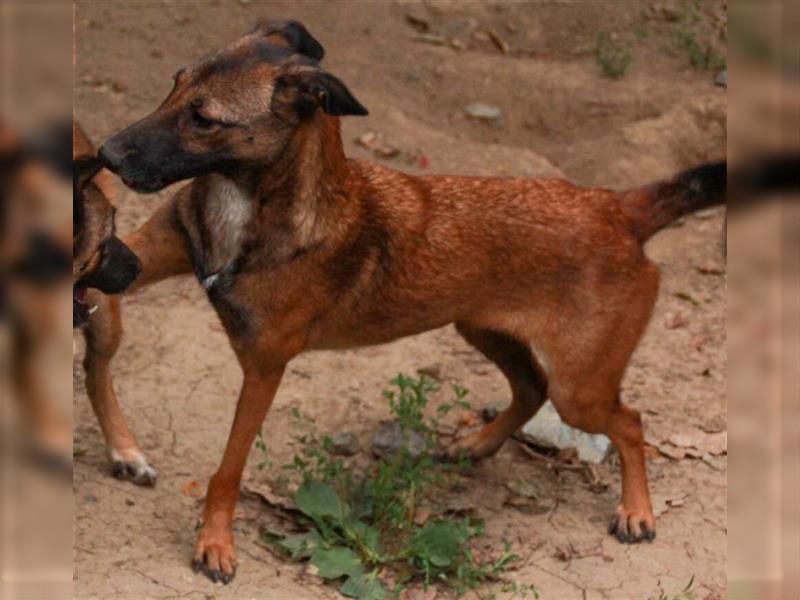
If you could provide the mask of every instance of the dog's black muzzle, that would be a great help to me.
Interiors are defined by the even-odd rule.
[[[94,271],[84,276],[75,283],[73,290],[73,327],[79,327],[87,322],[92,310],[86,302],[86,290],[90,287],[110,295],[122,293],[132,284],[141,271],[141,263],[138,257],[117,237],[113,236],[104,241],[102,250],[103,254],[99,265]]]

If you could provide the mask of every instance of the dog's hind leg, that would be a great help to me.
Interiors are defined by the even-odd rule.
[[[619,452],[622,470],[622,498],[608,530],[622,542],[631,543],[653,539],[655,535],[655,521],[648,488],[645,464],[642,422],[638,412],[622,404],[620,400],[620,386],[627,364],[649,320],[658,292],[658,270],[648,262],[636,277],[627,276],[625,293],[609,299],[606,311],[596,311],[590,334],[586,328],[573,337],[568,327],[563,327],[563,337],[559,339],[560,351],[552,353],[553,365],[548,395],[564,422],[589,433],[601,433],[607,435]],[[588,323],[589,319],[574,314],[566,316],[572,321]],[[581,353],[567,351],[580,347]]]
[[[512,392],[512,404],[494,420],[479,431],[457,442],[448,452],[451,457],[465,456],[474,460],[494,454],[509,436],[534,415],[546,400],[547,394],[547,379],[529,346],[510,335],[490,330],[477,328],[464,323],[457,323],[456,327],[459,333],[473,346],[499,367],[507,378]]]
[[[116,395],[110,370],[111,362],[120,344],[122,329],[119,302],[118,298],[104,295],[94,290],[90,290],[88,299],[98,307],[83,330],[86,341],[86,354],[84,360],[87,393],[104,435],[112,464],[112,474],[118,479],[128,479],[139,485],[151,486],[156,483],[157,473],[149,463],[127,425]]]

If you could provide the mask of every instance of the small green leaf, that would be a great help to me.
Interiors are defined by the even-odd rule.
[[[377,570],[366,574],[362,572],[349,576],[339,590],[343,595],[360,600],[383,600],[386,596],[386,591],[381,581],[377,575]]]
[[[288,535],[283,539],[277,542],[279,546],[289,552],[293,559],[306,558],[312,555],[313,551],[321,544],[322,538],[316,530],[313,530],[303,533]]]
[[[361,560],[351,549],[341,546],[337,546],[327,549],[319,547],[311,554],[310,563],[317,567],[319,576],[325,579],[335,579],[346,575],[363,574],[363,568]]]
[[[457,560],[461,547],[469,537],[469,531],[463,524],[446,521],[438,521],[427,525],[416,532],[414,543],[418,554],[426,559],[436,567],[448,567]]]
[[[329,486],[314,480],[310,480],[303,483],[297,491],[295,497],[295,503],[302,512],[313,519],[321,519],[325,517],[332,517],[338,521],[342,520],[344,513],[344,505],[335,490]]]

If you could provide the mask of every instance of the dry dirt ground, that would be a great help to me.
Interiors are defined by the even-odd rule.
[[[694,69],[673,41],[681,4],[621,2],[566,2],[480,5],[383,3],[162,2],[78,3],[76,14],[76,116],[96,141],[150,112],[168,92],[175,69],[238,36],[262,16],[300,18],[327,48],[326,67],[341,77],[370,110],[370,117],[345,120],[344,135],[348,153],[363,158],[371,154],[353,140],[368,131],[377,131],[404,153],[385,162],[412,172],[529,175],[563,175],[577,182],[622,188],[642,184],[725,153],[726,92],[712,83],[716,73]],[[156,489],[143,489],[111,478],[102,438],[84,392],[79,347],[75,362],[75,595],[79,598],[336,598],[336,590],[254,544],[259,527],[274,517],[258,499],[244,499],[236,525],[239,572],[231,586],[217,586],[188,568],[201,501],[183,492],[192,480],[205,486],[221,457],[242,376],[215,315],[193,278],[166,281],[124,301],[125,339],[114,366],[117,389],[134,431],[160,476]],[[625,547],[604,533],[619,494],[619,470],[614,456],[596,470],[611,486],[591,488],[580,472],[555,471],[508,442],[498,455],[468,472],[463,502],[487,522],[488,544],[510,543],[523,560],[509,578],[538,586],[542,598],[646,598],[679,591],[693,578],[696,598],[725,597],[726,461],[671,460],[650,449],[648,467],[653,495],[662,511],[656,542]],[[695,426],[711,431],[725,430],[725,278],[721,271],[721,211],[693,216],[655,237],[646,251],[663,269],[662,289],[655,315],[624,381],[623,398],[644,414],[648,439],[657,441]],[[315,419],[320,432],[355,431],[366,447],[371,431],[389,414],[380,392],[394,374],[437,365],[443,377],[469,387],[474,406],[503,405],[509,397],[503,378],[448,328],[380,347],[304,355],[291,364],[263,430],[274,467],[259,471],[253,456],[245,476],[250,483],[266,485],[299,450],[291,407]],[[634,61],[619,81],[603,77],[592,53],[600,29],[631,48]],[[119,188],[119,227],[124,232],[138,226],[173,189],[147,198]],[[717,39],[725,20],[724,2],[708,1],[694,30],[699,40]],[[544,511],[506,505],[509,485],[519,481],[535,484]],[[418,41],[407,12],[428,21],[431,31],[461,40],[460,49]],[[463,107],[475,101],[500,107],[502,120],[491,124],[467,119]],[[494,29],[511,49],[507,55],[473,29]]]

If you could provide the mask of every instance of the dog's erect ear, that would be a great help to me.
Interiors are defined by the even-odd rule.
[[[95,156],[87,156],[73,160],[73,237],[75,238],[83,232],[85,211],[83,190],[86,185],[104,166],[103,160]]]
[[[325,113],[335,116],[355,115],[360,116],[367,115],[368,111],[352,94],[342,81],[322,69],[305,66],[290,66],[282,71],[276,78],[275,90],[273,94],[273,107],[290,106],[302,117],[310,116],[317,108],[321,108]]]
[[[253,31],[263,34],[271,43],[294,50],[299,53],[318,61],[323,59],[325,51],[321,44],[316,40],[302,23],[292,20],[263,20],[258,23]]]

